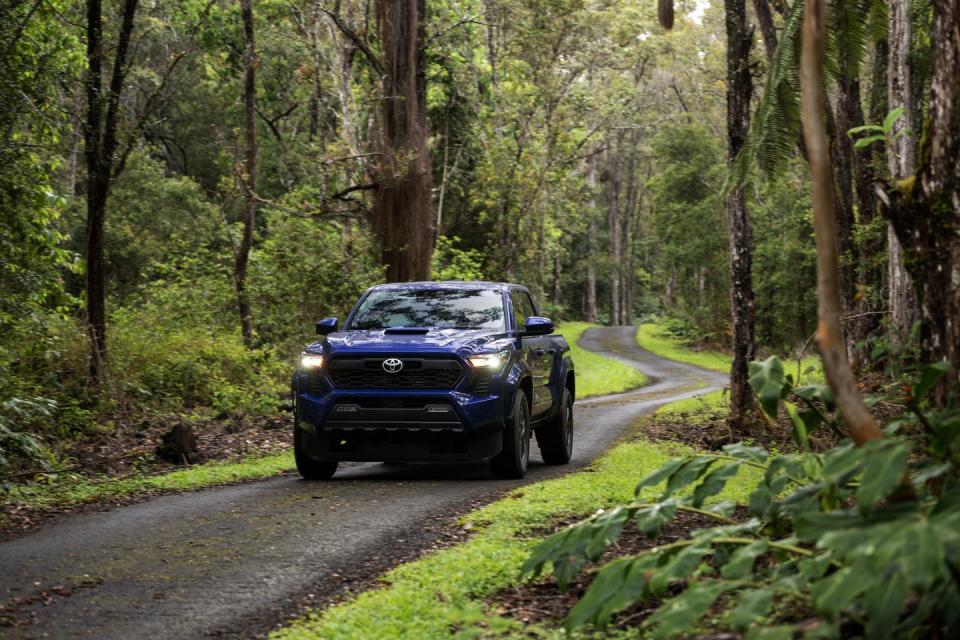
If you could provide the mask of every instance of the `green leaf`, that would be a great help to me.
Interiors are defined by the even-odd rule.
[[[762,464],[766,462],[768,455],[767,451],[759,447],[745,445],[741,442],[723,446],[723,451],[727,454],[740,460],[757,464]]]
[[[876,142],[882,142],[886,140],[886,136],[881,134],[879,135],[873,135],[858,139],[854,144],[854,148],[858,150],[865,148]]]
[[[709,540],[703,540],[689,546],[684,547],[670,556],[665,563],[656,570],[650,580],[649,588],[651,593],[659,597],[663,595],[671,581],[690,577],[699,564],[709,548]]]
[[[905,110],[901,106],[891,110],[884,119],[881,128],[885,133],[889,133],[898,119],[905,114]]]
[[[801,559],[797,564],[797,568],[799,573],[808,580],[816,580],[823,577],[830,565],[831,559],[830,552],[810,558]]]
[[[657,639],[677,637],[687,631],[706,613],[721,594],[734,587],[727,583],[719,581],[703,581],[695,584],[676,597],[672,598],[658,608],[645,622],[644,626],[650,626],[654,628],[652,636]]]
[[[661,500],[666,498],[683,489],[699,478],[718,458],[711,456],[697,456],[690,459],[670,476],[666,487],[661,498]]]
[[[698,508],[702,506],[706,499],[721,492],[729,479],[736,475],[740,466],[738,462],[716,467],[707,474],[699,485],[694,489],[692,501],[693,506]]]
[[[656,486],[671,476],[674,472],[688,461],[691,457],[684,457],[671,460],[650,474],[639,483],[635,488],[634,495],[639,495],[642,489],[646,487]]]
[[[785,401],[784,404],[790,419],[793,425],[793,436],[796,443],[806,451],[809,451],[809,437],[807,425],[799,413],[796,406],[793,403]]]
[[[865,462],[860,485],[856,493],[858,505],[861,509],[868,509],[873,507],[877,502],[886,497],[901,485],[905,472],[909,447],[908,443],[902,441],[878,440],[869,443],[863,447],[865,454]]]
[[[677,508],[677,504],[676,500],[667,500],[656,504],[647,506],[639,509],[636,514],[635,521],[639,529],[648,535],[654,534],[660,530],[664,524],[675,516]]]
[[[764,413],[772,419],[776,419],[778,412],[778,404],[783,395],[785,385],[783,363],[777,356],[772,356],[763,362],[750,362],[749,367],[749,383],[754,390]]]
[[[564,622],[566,629],[571,631],[588,623],[603,624],[615,613],[629,606],[641,598],[646,591],[649,572],[654,568],[659,559],[659,555],[650,553],[641,556],[621,558],[605,565],[600,569],[587,591],[570,612]]]
[[[739,631],[744,631],[753,624],[763,619],[769,610],[773,595],[773,590],[761,588],[747,591],[743,594],[740,601],[730,614],[730,621],[733,627]]]
[[[870,586],[869,578],[860,571],[855,571],[851,566],[846,566],[826,578],[815,583],[811,586],[812,604],[816,610],[826,616],[832,617],[847,607],[853,600]]]
[[[721,575],[725,578],[733,580],[744,578],[748,575],[752,573],[753,566],[755,559],[769,550],[769,541],[766,539],[761,539],[741,547],[731,555],[729,561],[721,568]]]
[[[832,411],[835,407],[835,403],[831,391],[827,385],[816,384],[818,385],[807,385],[795,388],[791,391],[797,396],[809,403],[818,400],[822,402],[828,410]]]
[[[880,639],[890,637],[891,632],[899,618],[905,600],[908,593],[908,583],[900,571],[896,571],[874,584],[867,592],[864,599],[864,603],[868,616],[866,627],[866,637]]]
[[[878,125],[866,124],[849,129],[847,133],[849,138],[853,138],[856,134],[861,133],[867,131],[873,131],[882,133],[883,131],[882,127]]]
[[[949,370],[949,364],[945,362],[940,362],[926,365],[923,369],[920,380],[916,385],[913,391],[913,395],[916,400],[923,399],[933,387]]]
[[[773,499],[774,495],[766,484],[758,484],[754,491],[750,494],[749,503],[750,509],[754,515],[763,516],[769,507]]]
[[[521,567],[521,577],[534,577],[540,574],[547,563],[551,563],[558,584],[562,590],[579,572],[588,560],[597,560],[606,548],[620,533],[633,512],[621,506],[597,515],[549,536],[536,546],[530,556]]]
[[[751,629],[746,636],[746,640],[792,640],[795,630],[792,625],[779,625],[771,627],[760,627]]]

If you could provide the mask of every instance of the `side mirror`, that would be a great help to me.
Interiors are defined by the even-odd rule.
[[[338,322],[337,318],[327,318],[318,321],[316,324],[316,333],[319,335],[327,335],[338,330]]]
[[[536,316],[528,316],[525,321],[525,334],[534,336],[551,334],[554,330],[554,324],[550,319]]]

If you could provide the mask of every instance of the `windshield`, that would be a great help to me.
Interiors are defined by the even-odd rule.
[[[496,290],[438,288],[409,290],[388,289],[373,291],[364,299],[356,313],[349,328],[354,330],[381,329],[400,327],[420,327],[504,330],[505,324],[502,294]]]

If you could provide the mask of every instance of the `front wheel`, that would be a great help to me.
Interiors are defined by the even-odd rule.
[[[569,389],[565,388],[557,414],[551,421],[537,428],[536,433],[537,442],[543,459],[546,464],[554,465],[565,464],[569,462],[572,456],[573,440],[573,401]]]
[[[522,478],[526,473],[529,461],[530,434],[530,412],[528,402],[525,394],[518,392],[512,419],[504,430],[503,435],[503,450],[490,461],[492,471],[495,476],[502,478]]]
[[[311,457],[304,449],[304,433],[301,427],[294,425],[294,453],[296,466],[299,473],[305,480],[324,480],[332,478],[336,471],[338,466],[338,461],[318,460]]]

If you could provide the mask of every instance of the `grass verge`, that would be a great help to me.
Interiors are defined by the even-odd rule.
[[[577,383],[577,398],[583,398],[622,392],[644,385],[648,380],[642,373],[630,366],[611,358],[593,353],[579,346],[578,341],[584,331],[599,325],[583,322],[567,322],[558,327],[558,333],[564,337],[570,346],[575,367]]]
[[[270,635],[272,640],[387,638],[492,637],[496,636],[563,637],[562,630],[521,628],[516,621],[499,616],[485,602],[486,597],[517,582],[520,567],[537,541],[536,531],[560,518],[588,514],[599,508],[631,500],[636,482],[672,458],[690,452],[691,448],[673,443],[655,443],[641,440],[618,445],[586,470],[516,489],[503,499],[460,518],[461,525],[478,532],[465,544],[431,554],[392,570],[383,577],[386,588],[365,592],[352,600],[326,610],[309,613]],[[746,503],[749,491],[758,478],[748,469],[741,472],[716,499]],[[649,488],[645,494],[653,498],[658,492]]]
[[[34,509],[45,509],[64,508],[94,502],[109,501],[132,495],[194,490],[207,487],[270,477],[292,470],[294,466],[292,451],[231,462],[213,461],[185,469],[152,476],[137,476],[125,478],[110,478],[95,480],[74,476],[67,481],[48,484],[37,482],[16,487],[7,494],[0,506],[20,505]]]
[[[644,323],[639,326],[636,335],[636,342],[638,346],[659,356],[705,368],[726,373],[730,371],[732,357],[725,353],[705,350],[699,351],[693,350],[681,340],[664,333],[662,326],[657,323]],[[798,366],[796,358],[783,358],[785,371],[791,374],[798,380],[803,379],[808,382],[823,381],[823,376],[819,358],[815,356],[801,358]]]

